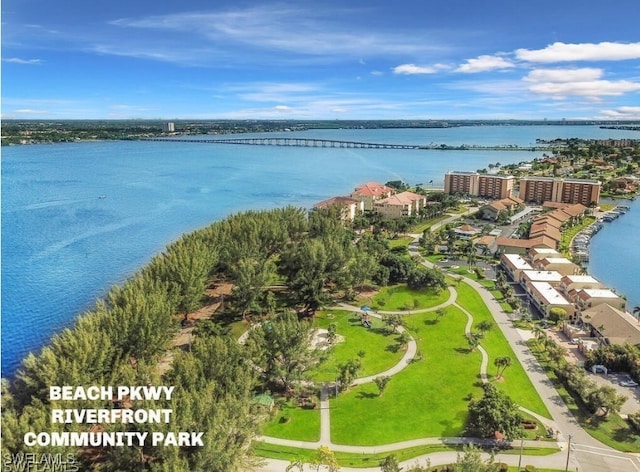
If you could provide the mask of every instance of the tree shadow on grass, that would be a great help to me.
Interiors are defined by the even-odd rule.
[[[438,320],[436,319],[425,319],[424,322],[424,324],[428,326],[432,326],[438,324]]]
[[[469,348],[463,347],[456,347],[458,348],[454,348],[454,351],[461,354],[469,354],[472,352]]]
[[[401,349],[402,345],[400,344],[391,344],[387,346],[386,345],[385,351],[391,352],[392,353],[396,353]]]
[[[626,428],[620,428],[615,430],[613,437],[616,441],[629,444],[630,447],[637,446],[640,439],[640,433],[636,432],[629,426]]]
[[[366,392],[360,391],[359,393],[358,391],[357,398],[360,399],[374,399],[378,397],[379,395],[376,393]]]

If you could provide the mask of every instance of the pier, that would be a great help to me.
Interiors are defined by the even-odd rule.
[[[334,140],[312,138],[266,137],[260,138],[230,138],[208,139],[183,139],[161,138],[148,138],[144,141],[153,141],[177,143],[223,144],[265,146],[298,147],[333,148],[383,149],[422,150],[493,151],[527,151],[531,152],[550,151],[555,147],[542,145],[528,146],[504,145],[493,146],[432,144],[427,145],[380,143]]]

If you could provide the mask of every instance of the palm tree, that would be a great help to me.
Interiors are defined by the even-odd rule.
[[[507,356],[500,356],[502,357],[497,357],[494,361],[494,365],[498,368],[497,373],[497,377],[499,380],[502,376],[502,375],[508,366],[509,367],[512,363],[512,361],[511,357]]]

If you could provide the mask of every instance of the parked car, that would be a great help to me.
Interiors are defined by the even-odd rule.
[[[628,376],[624,378],[619,382],[621,386],[628,387],[634,387],[638,386],[638,383],[634,381],[631,377]]]

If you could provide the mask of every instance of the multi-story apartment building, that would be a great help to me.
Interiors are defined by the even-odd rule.
[[[593,203],[598,203],[600,195],[601,182],[592,180],[580,179],[562,179],[547,177],[530,176],[528,177],[523,177],[520,181],[519,197],[526,202],[534,202],[540,204],[547,201],[575,204],[579,203],[585,206],[589,206]]]
[[[481,174],[473,172],[452,171],[445,174],[445,183],[444,192],[451,194],[458,193],[466,195],[497,199],[504,199],[512,196],[514,184],[514,176]]]

